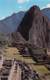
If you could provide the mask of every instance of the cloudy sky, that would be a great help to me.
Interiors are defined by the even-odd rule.
[[[21,10],[25,11],[28,10],[31,6],[36,5],[38,5],[41,9],[50,7],[50,0],[0,0],[0,19],[2,19],[6,17],[11,15],[12,14],[16,12],[23,11]]]

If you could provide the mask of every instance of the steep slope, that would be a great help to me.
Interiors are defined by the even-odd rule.
[[[21,23],[18,28],[18,30],[26,40],[29,40],[29,36],[27,35],[29,35],[29,31],[32,26],[32,24],[34,16],[34,9],[31,9],[27,12],[26,13]],[[34,8],[34,7],[33,6],[33,8]],[[38,9],[39,9],[39,8],[38,7]]]
[[[12,36],[13,39],[12,40],[14,45],[16,46],[17,44],[16,45],[15,40],[17,43],[18,40],[16,39],[19,39],[19,44],[20,42],[24,43],[24,47],[27,47],[29,51],[30,56],[37,62],[48,63],[48,57],[46,49],[47,48],[49,47],[50,49],[50,22],[46,16],[44,15],[43,14],[39,8],[40,7],[34,6],[30,8],[26,13],[21,23],[15,32],[15,35],[14,33],[12,34],[16,36]],[[22,43],[21,46],[21,47],[23,47]],[[20,48],[20,45],[18,45],[19,46]],[[17,33],[18,31],[18,35]],[[19,35],[20,33],[20,37]]]
[[[19,32],[15,32],[11,34],[13,39],[13,42],[18,44],[19,43],[25,43],[25,40]]]
[[[48,47],[48,42],[50,42],[49,39],[49,33],[50,27],[50,23],[46,16],[43,15],[39,8],[40,7],[34,6],[30,8],[28,12],[26,12],[26,13],[20,25],[21,26],[19,26],[17,31],[20,32],[20,33],[26,41],[28,41],[33,45],[37,47],[44,48],[44,47]]]
[[[50,8],[44,8],[43,10],[42,8],[42,13],[46,16],[47,16],[50,21]]]
[[[0,21],[0,32],[3,33],[1,32],[6,33],[10,33],[15,31],[19,25],[22,20],[22,18],[23,18],[25,13],[21,11],[22,12],[12,14],[12,15],[8,17],[3,20]]]

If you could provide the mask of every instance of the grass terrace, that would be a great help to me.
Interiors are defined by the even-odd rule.
[[[34,61],[33,60],[31,57],[24,57],[21,55],[20,54],[18,49],[13,47],[8,47],[4,49],[4,55],[5,59],[12,59],[17,58],[15,59],[26,63],[37,63]]]
[[[8,47],[4,49],[4,55],[3,55],[5,59],[9,59],[7,60],[16,58],[16,60],[21,61],[27,63],[30,67],[31,65],[32,70],[34,70],[38,72],[38,73],[43,75],[44,74],[49,73],[49,70],[44,66],[46,65],[38,65],[40,64],[35,65],[34,63],[37,63],[30,57],[24,57],[21,55],[20,54],[19,50],[16,48],[12,47]]]
[[[34,65],[32,64],[31,66],[34,71],[35,69],[38,73],[43,74],[49,73],[49,70],[44,66],[46,65]]]

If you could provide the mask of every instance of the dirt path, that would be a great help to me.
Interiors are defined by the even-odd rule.
[[[12,66],[12,67],[10,71],[10,74],[8,78],[8,80],[12,80],[13,78],[15,67],[15,61],[13,65]]]
[[[21,80],[21,70],[19,66],[18,65],[17,70],[16,80]]]

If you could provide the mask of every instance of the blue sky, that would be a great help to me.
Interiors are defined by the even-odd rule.
[[[48,7],[46,8],[50,7],[50,0],[0,0],[0,19],[2,19],[6,17],[11,15],[12,14],[16,12],[23,11],[21,10],[25,11],[28,10],[31,6],[36,5],[37,5],[42,9]]]

